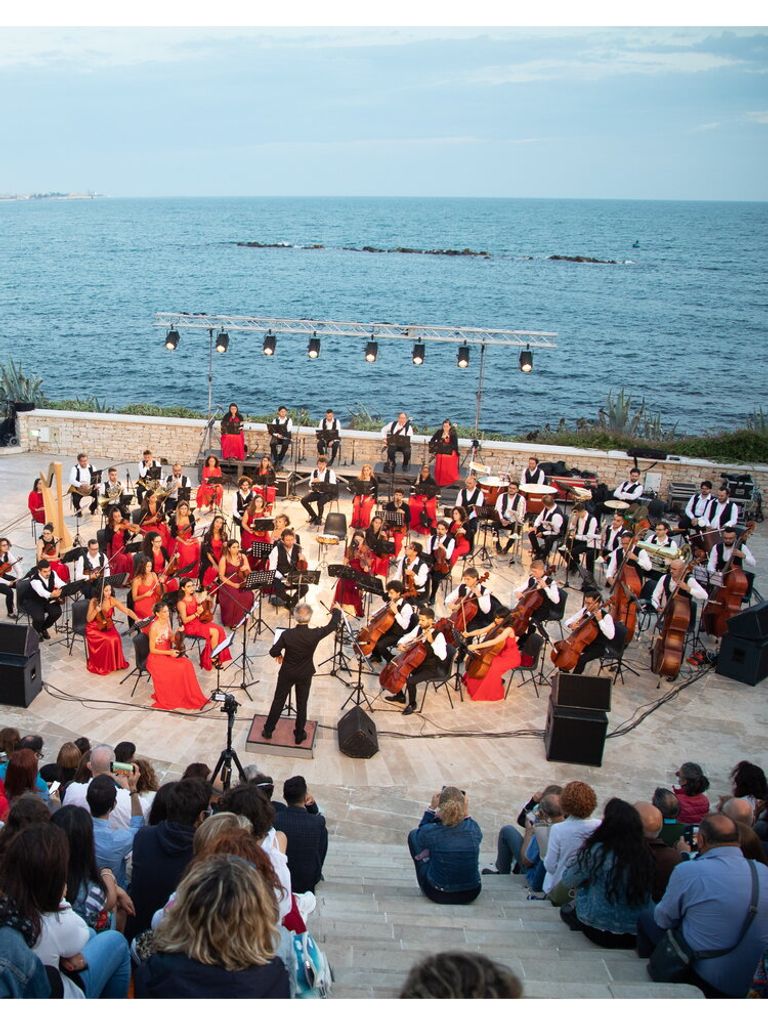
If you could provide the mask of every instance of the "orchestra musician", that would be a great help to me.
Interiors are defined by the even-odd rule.
[[[538,627],[542,627],[538,632],[543,633],[544,623],[562,618],[562,612],[565,599],[558,586],[553,576],[549,575],[544,560],[536,558],[531,561],[530,574],[525,586],[515,591],[514,596],[519,600],[525,592],[535,588],[541,592],[542,604],[531,614],[527,631],[520,639],[520,647]]]
[[[212,586],[218,577],[218,566],[223,556],[226,543],[228,538],[225,518],[221,515],[215,515],[210,525],[203,535],[200,557],[200,583],[203,590]]]
[[[633,467],[629,473],[629,480],[624,481],[616,487],[613,493],[614,498],[632,504],[638,501],[643,494],[644,490],[644,486],[640,479],[640,469]]]
[[[220,512],[223,504],[222,472],[218,458],[211,454],[206,459],[202,471],[202,481],[198,487],[196,494],[196,504],[198,511],[208,510],[212,506]]]
[[[78,492],[72,492],[72,504],[78,516],[82,514],[80,507],[84,497],[91,497],[91,502],[89,508],[91,515],[96,512],[98,505],[97,485],[94,478],[96,474],[94,467],[90,464],[86,453],[80,453],[77,457],[77,463],[71,470],[69,476],[70,487],[77,488]]]
[[[475,568],[470,566],[464,570],[460,584],[446,596],[445,603],[448,610],[451,614],[459,608],[463,601],[470,596],[477,605],[477,611],[469,624],[475,629],[483,631],[491,625],[494,619],[494,599],[490,590],[483,584],[479,582],[479,573]]]
[[[133,571],[133,556],[124,550],[126,545],[130,542],[132,535],[139,532],[139,527],[125,520],[119,506],[109,506],[105,528],[105,544],[106,552],[113,574],[127,573],[130,575]]]
[[[712,481],[705,480],[700,483],[700,493],[692,495],[687,503],[684,511],[679,520],[679,526],[686,531],[697,528],[705,528],[707,520],[707,513],[710,505],[714,500],[712,493]]]
[[[545,494],[542,499],[543,507],[533,522],[533,527],[528,536],[534,556],[546,559],[553,548],[557,543],[562,534],[564,521],[563,516],[555,502],[553,495]]]
[[[670,563],[668,572],[660,578],[651,596],[651,602],[654,608],[661,614],[672,596],[679,593],[685,596],[689,601],[706,602],[708,597],[707,592],[692,575],[688,575],[689,567],[684,559],[676,559]],[[691,627],[695,621],[695,608],[691,603]]]
[[[434,479],[439,487],[450,486],[459,478],[459,454],[458,437],[456,429],[449,419],[445,419],[440,429],[433,434],[429,443],[429,450],[435,457]]]
[[[75,580],[85,580],[89,581],[82,589],[83,597],[91,599],[100,587],[98,582],[99,577],[109,574],[109,563],[106,555],[99,551],[98,540],[90,539],[82,555],[75,561],[74,574]]]
[[[15,567],[16,563],[22,559],[11,559],[11,545],[8,538],[0,537],[0,592],[5,598],[8,617],[14,615],[15,584],[18,578],[18,573]]]
[[[270,448],[272,460],[277,471],[281,470],[286,456],[290,448],[293,430],[293,423],[285,406],[280,406],[277,411],[277,416],[271,421],[270,440]]]
[[[200,637],[206,641],[200,652],[200,666],[206,672],[223,666],[232,659],[228,648],[221,652],[214,661],[211,653],[225,638],[226,634],[224,628],[207,617],[207,613],[211,611],[211,598],[204,590],[201,595],[196,594],[196,580],[185,579],[176,604],[177,615],[186,635]]]
[[[291,526],[290,520],[288,516],[281,513],[274,516],[274,526],[270,534],[270,541],[273,546],[279,542],[283,531]],[[300,547],[300,537],[296,532],[296,544]]]
[[[168,574],[172,567],[171,560],[173,560],[173,565],[179,564],[178,556],[174,555],[170,557],[167,549],[164,545],[162,535],[153,531],[145,535],[142,544],[142,555],[149,559],[153,570],[157,575],[160,582],[166,592],[178,590],[180,585],[178,578],[168,579]]]
[[[53,569],[47,559],[38,559],[34,570],[29,578],[32,592],[20,603],[20,610],[28,615],[41,640],[50,639],[49,630],[62,615],[63,608],[58,599],[61,595],[61,590],[65,583]]]
[[[149,532],[155,532],[159,533],[167,550],[171,549],[171,537],[169,528],[165,521],[164,500],[155,492],[146,492],[139,513],[139,526],[145,535]]]
[[[263,497],[267,515],[271,515],[276,496],[276,475],[274,467],[269,456],[263,455],[253,477],[253,491]]]
[[[147,669],[154,686],[154,707],[172,710],[179,708],[201,710],[208,701],[200,689],[193,664],[175,647],[169,607],[162,602],[158,602],[153,609],[156,618],[149,628],[149,655],[147,659]]]
[[[539,468],[539,460],[535,457],[531,456],[528,460],[527,468],[523,472],[521,476],[520,485],[523,490],[525,484],[545,484],[546,480],[546,476],[543,469]]]
[[[242,528],[242,517],[245,510],[250,503],[252,496],[252,480],[247,476],[243,475],[238,480],[238,486],[234,497],[232,509],[232,518],[237,527]]]
[[[136,493],[137,501],[142,504],[147,492],[155,489],[160,478],[156,473],[152,473],[153,479],[149,480],[149,474],[150,470],[156,471],[161,469],[161,462],[153,457],[151,450],[147,449],[143,452],[142,460],[138,465],[138,473],[136,487]]]
[[[520,493],[517,481],[510,480],[506,490],[498,495],[495,505],[498,521],[494,529],[494,533],[496,537],[496,553],[508,554],[517,537],[521,534],[527,508],[526,498]],[[502,548],[500,531],[509,531],[509,537],[506,546]]]
[[[327,464],[331,467],[338,456],[340,446],[340,439],[338,435],[340,430],[340,422],[334,413],[332,409],[328,409],[323,418],[319,421],[317,430],[321,432],[317,437],[317,451],[319,455],[325,455],[330,449],[330,459]]]
[[[52,523],[45,523],[42,532],[36,543],[36,561],[46,559],[54,573],[65,582],[70,582],[70,572],[68,568],[61,560],[60,540],[54,536]]]
[[[452,566],[461,557],[466,557],[471,553],[474,541],[474,531],[468,518],[466,508],[456,505],[451,511],[451,518],[448,531],[455,541],[455,546],[452,556]]]
[[[421,543],[413,541],[406,546],[405,551],[399,562],[397,575],[404,584],[404,593],[415,590],[415,600],[422,600],[426,599],[429,580],[429,567],[423,556],[423,549]]]
[[[407,704],[401,714],[406,715],[413,714],[417,709],[416,695],[418,682],[435,678],[436,673],[444,672],[449,662],[447,643],[443,633],[434,631],[435,613],[429,606],[423,606],[418,609],[418,624],[408,633],[403,636],[398,646],[398,651],[406,651],[410,645],[420,641],[425,642],[427,646],[427,656],[419,667],[409,675],[406,683],[407,697],[403,691],[386,697],[386,701]]]
[[[42,492],[42,482],[40,478],[36,478],[33,483],[33,487],[28,496],[27,503],[30,514],[34,522],[41,525],[45,523],[44,498]]]
[[[621,536],[625,533],[629,533],[624,519],[620,512],[614,512],[610,524],[607,525],[603,532],[601,542],[601,556],[603,560],[607,560],[612,552],[616,549],[621,546]]]
[[[85,640],[87,670],[94,674],[105,675],[128,668],[128,663],[124,657],[121,637],[114,624],[113,619],[115,608],[129,618],[138,621],[138,615],[115,597],[111,585],[107,583],[94,588],[90,598],[86,615]]]
[[[411,531],[421,534],[428,534],[435,529],[437,520],[437,500],[438,486],[428,467],[425,463],[421,468],[415,482],[413,492],[409,500]]]
[[[334,593],[333,604],[337,605],[349,614],[359,617],[363,616],[364,612],[363,596],[355,580],[346,579],[339,577]],[[355,530],[345,553],[345,564],[361,573],[370,573],[373,556],[365,544],[365,533],[361,530]]]
[[[643,543],[653,544],[666,549],[672,555],[678,555],[678,547],[676,543],[670,536],[668,524],[661,520],[652,532],[643,538]],[[667,571],[668,560],[660,555],[650,554],[651,566],[647,573],[648,578],[659,580]]]
[[[139,618],[143,619],[151,617],[155,604],[161,599],[162,591],[158,577],[152,567],[152,560],[141,553],[136,562],[133,579],[131,585],[131,593],[133,609]]]
[[[439,520],[436,528],[425,543],[425,555],[431,559],[430,578],[430,603],[434,602],[439,586],[450,574],[452,564],[450,560],[455,547],[455,539],[448,534],[449,524],[446,520]]]
[[[729,500],[729,490],[725,487],[720,487],[717,491],[715,500],[710,503],[705,517],[705,530],[716,530],[721,531],[726,527],[735,527],[738,522],[739,508],[736,502]]]
[[[219,578],[221,582],[218,593],[222,624],[229,628],[238,625],[243,616],[252,609],[254,602],[254,591],[243,589],[243,583],[252,570],[247,556],[241,551],[239,541],[231,540],[226,543],[223,555],[219,564]]]
[[[309,525],[322,525],[323,511],[326,504],[338,498],[338,485],[335,473],[328,466],[327,456],[320,455],[317,460],[317,464],[309,479],[309,492],[300,502],[310,516]],[[316,511],[312,505],[317,505]]]
[[[504,621],[511,612],[508,608],[501,606],[495,611],[493,626],[498,630],[491,639],[481,639],[470,646],[469,653],[474,653],[503,644],[502,649],[494,656],[489,670],[483,678],[474,678],[466,672],[462,680],[472,701],[494,701],[503,700],[505,693],[503,679],[507,672],[516,668],[521,664],[521,654],[516,634],[512,625],[504,625]],[[464,635],[468,637],[476,637],[488,632],[488,627],[480,629],[473,629]]]
[[[378,639],[368,660],[374,663],[389,662],[394,658],[391,650],[407,632],[412,629],[417,620],[414,606],[409,598],[403,596],[404,586],[399,580],[389,580],[386,586],[387,602],[394,617],[393,625]]]
[[[606,651],[607,643],[615,637],[615,623],[609,611],[603,605],[600,593],[595,590],[587,590],[584,595],[584,606],[564,621],[564,628],[574,631],[583,624],[590,615],[595,618],[599,628],[598,637],[584,648],[573,671],[576,674],[582,674],[586,666],[590,661],[601,658]]]
[[[183,473],[183,466],[178,462],[173,464],[172,469],[172,473],[166,477],[165,484],[165,488],[167,495],[165,502],[165,508],[167,513],[171,516],[179,501],[179,492],[183,490],[187,492],[186,500],[189,499],[192,486],[192,481],[187,475]]]
[[[484,493],[480,487],[475,472],[470,472],[467,476],[463,487],[459,491],[456,498],[456,507],[464,508],[467,513],[468,520],[476,520],[476,509],[484,505]]]
[[[201,543],[194,537],[195,519],[188,500],[180,500],[170,522],[170,531],[172,542],[170,553],[177,558],[177,564],[180,570],[186,570],[179,573],[183,577],[196,578],[199,574],[201,551]],[[186,569],[189,564],[190,568]]]
[[[366,463],[362,466],[359,476],[348,486],[353,492],[351,527],[364,530],[368,528],[372,512],[378,499],[378,482],[373,472],[372,466]]]
[[[412,424],[405,412],[401,412],[396,419],[387,424],[381,431],[381,437],[386,440],[387,450],[385,471],[394,474],[396,467],[396,457],[399,450],[402,454],[402,469],[404,473],[410,465],[411,451],[411,443],[410,439],[414,433]]]
[[[306,564],[301,557],[300,549],[296,542],[296,535],[292,529],[288,528],[282,531],[280,540],[273,548],[268,561],[268,569],[276,573],[273,588],[276,602],[281,600],[287,607],[292,608],[305,597],[309,587],[306,583],[286,584],[285,579],[288,575],[301,571],[302,567],[306,570]]]
[[[370,572],[384,581],[388,576],[391,558],[395,553],[395,544],[390,539],[390,535],[381,516],[377,515],[371,519],[370,524],[365,533],[365,543],[372,556]]]
[[[266,507],[263,497],[259,494],[254,493],[242,516],[241,523],[241,549],[248,553],[255,542],[270,542],[271,538],[268,530],[261,529],[257,530],[254,525],[259,521],[267,518]]]
[[[403,542],[409,531],[410,527],[410,510],[405,498],[404,491],[399,488],[394,491],[392,500],[387,502],[384,507],[384,511],[390,513],[396,512],[402,514],[404,520],[402,525],[397,525],[393,523],[387,524],[392,538],[394,542],[394,555],[399,558]]]
[[[653,565],[647,551],[635,548],[631,551],[629,550],[634,538],[630,533],[625,532],[620,535],[618,548],[614,548],[611,552],[606,567],[606,584],[611,588],[614,584],[617,576],[624,562],[634,563],[635,567],[643,571],[640,575],[650,573]]]
[[[236,403],[231,403],[227,411],[222,418],[220,426],[222,459],[226,460],[241,461],[245,458],[245,445],[243,427],[244,419]]]
[[[743,569],[745,565],[756,566],[756,559],[746,544],[736,547],[737,534],[733,527],[727,527],[722,531],[723,539],[714,546],[710,552],[706,569],[711,573],[723,571],[730,560],[734,558],[734,564]]]
[[[568,570],[578,572],[580,556],[584,553],[587,571],[593,574],[597,547],[599,543],[599,528],[597,518],[589,513],[585,505],[576,505],[573,510],[568,530],[568,536],[564,551],[568,565]]]
[[[118,470],[113,466],[108,468],[108,476],[107,480],[100,483],[98,489],[98,493],[101,505],[104,510],[108,510],[110,505],[118,505],[123,516],[127,515],[127,510],[130,503],[130,496],[126,495],[123,485],[118,478]]]

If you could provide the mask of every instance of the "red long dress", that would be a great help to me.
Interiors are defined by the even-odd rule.
[[[177,530],[176,536],[172,541],[172,547],[171,554],[178,555],[176,568],[183,568],[191,563],[191,568],[183,574],[183,578],[197,578],[199,573],[200,553],[201,548],[199,540],[194,539],[194,526],[190,524]]]
[[[352,529],[367,529],[369,525],[373,510],[376,504],[376,497],[372,494],[366,495],[355,495],[353,499],[353,508],[351,522]]]
[[[488,672],[484,678],[477,680],[465,674],[464,681],[471,699],[475,701],[496,701],[504,699],[504,689],[502,678],[509,670],[518,667],[521,662],[521,657],[516,636],[513,634],[507,638],[503,649],[494,659]]]
[[[68,566],[55,557],[57,544],[47,545],[43,541],[42,557],[48,561],[51,568],[64,583],[69,582],[71,578]]]
[[[45,524],[44,498],[41,492],[31,491],[28,496],[28,507],[33,520],[41,525]]]
[[[265,503],[264,518],[271,515],[276,497],[276,487],[268,484],[264,485],[255,483],[252,490],[254,495],[260,495]]]
[[[159,577],[166,568],[167,564],[166,560],[162,552],[157,552],[152,555],[152,569]],[[180,587],[179,579],[175,577],[164,582],[165,592],[172,592],[178,590]],[[174,569],[181,567],[181,562],[177,559],[174,565]]]
[[[471,549],[470,544],[465,535],[461,536],[457,536],[457,530],[462,526],[454,521],[449,528],[449,534],[454,537],[455,541],[454,550],[450,558],[450,566],[453,567],[458,559],[469,553]],[[466,530],[465,524],[462,528]]]
[[[137,595],[134,601],[134,613],[142,619],[152,616],[154,605],[160,598],[160,589],[156,577],[152,577],[148,584],[143,581],[139,582],[137,589]]]
[[[363,597],[356,583],[339,577],[334,594],[334,602],[340,606],[353,607],[355,616],[359,617],[364,614]],[[361,572],[365,571],[359,556],[353,556],[347,561],[350,567]]]
[[[211,656],[212,650],[224,640],[226,632],[219,624],[212,622],[204,623],[195,619],[184,624],[184,634],[205,638],[206,642],[200,653],[200,664],[202,669],[206,671],[212,671],[214,667]],[[184,602],[184,610],[186,615],[193,615],[199,605],[194,597]],[[222,665],[232,660],[229,648],[220,653],[219,659]]]
[[[186,657],[174,658],[150,653],[147,660],[147,668],[154,686],[154,707],[170,710],[181,708],[199,710],[207,703],[207,699],[201,691],[192,662]],[[171,634],[167,633],[157,638],[156,645],[161,650],[171,650]]]
[[[226,460],[231,460],[242,461],[245,457],[245,444],[244,435],[242,429],[241,421],[233,419],[232,423],[237,423],[241,425],[240,432],[231,434],[227,433],[221,433],[221,444],[222,458]]]
[[[223,583],[218,592],[222,623],[229,628],[236,626],[242,618],[246,612],[250,611],[253,606],[255,592],[237,589]],[[225,561],[225,577],[231,577],[237,574],[232,582],[241,582],[244,577],[239,571],[238,565]]]
[[[131,577],[133,573],[133,559],[131,554],[124,551],[124,547],[129,543],[130,532],[126,530],[118,530],[113,532],[112,537],[107,543],[106,552],[110,567],[110,572],[115,574],[126,573]]]
[[[202,588],[206,589],[214,585],[218,578],[218,565],[224,552],[224,541],[220,540],[212,539],[209,546],[210,553],[215,560],[216,564],[212,565],[206,556],[206,565],[202,577]]]
[[[121,638],[113,622],[114,609],[110,608],[108,612],[103,613],[108,621],[106,627],[102,627],[96,619],[87,623],[85,633],[88,671],[95,674],[106,675],[116,671],[128,669],[129,665],[124,656]]]
[[[198,508],[210,506],[213,503],[221,508],[223,500],[223,487],[220,482],[222,475],[220,467],[204,467],[202,475],[202,482],[197,489],[196,500],[196,504]]]
[[[145,537],[152,532],[160,534],[162,546],[169,551],[171,547],[172,540],[169,528],[165,522],[154,516],[141,521],[142,532]]]
[[[409,500],[411,531],[420,534],[429,534],[436,528],[437,518],[437,497],[428,498],[424,495],[412,495]],[[428,524],[422,521],[422,512],[428,519]]]

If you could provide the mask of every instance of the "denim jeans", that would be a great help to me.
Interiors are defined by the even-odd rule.
[[[97,934],[93,933],[81,952],[88,966],[80,974],[85,986],[86,998],[100,998],[123,999],[127,996],[130,978],[130,960],[128,943],[121,933],[113,931],[107,931]]]
[[[514,826],[508,825],[501,828],[497,842],[497,856],[495,864],[497,871],[502,874],[511,874],[512,863],[519,861],[523,837]]]

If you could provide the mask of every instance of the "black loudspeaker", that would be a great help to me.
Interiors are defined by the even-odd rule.
[[[32,655],[17,655],[0,652],[0,704],[27,708],[42,689],[42,677],[40,653],[37,649]]]
[[[727,623],[727,635],[749,640],[768,641],[768,600],[764,600],[731,617]]]
[[[551,702],[561,708],[565,707],[586,709],[610,712],[611,704],[612,681],[610,677],[567,673],[559,672],[554,678],[551,689]]]
[[[359,707],[353,707],[339,720],[337,728],[339,749],[344,755],[355,758],[372,758],[379,750],[376,727],[372,719]]]
[[[722,641],[717,661],[716,671],[720,675],[754,686],[768,675],[768,639],[762,641],[748,640],[726,633]]]
[[[602,711],[555,706],[550,698],[544,739],[546,760],[600,767],[608,724],[607,714]]]
[[[21,625],[4,622],[0,624],[0,655],[5,654],[24,657],[34,655],[39,649],[39,637],[37,633],[31,626]]]
[[[642,459],[652,461],[664,461],[667,457],[668,453],[664,450],[652,448],[637,448],[628,450],[626,454],[634,459]]]

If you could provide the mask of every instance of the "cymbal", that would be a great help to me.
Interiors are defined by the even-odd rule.
[[[592,495],[591,490],[573,485],[571,489],[577,499],[581,501],[585,501],[591,499]]]
[[[604,502],[605,506],[614,510],[621,511],[630,508],[629,503],[621,500],[615,499],[611,499]]]
[[[557,488],[553,486],[544,484],[524,483],[520,485],[520,490],[526,493],[536,495],[557,494]]]

